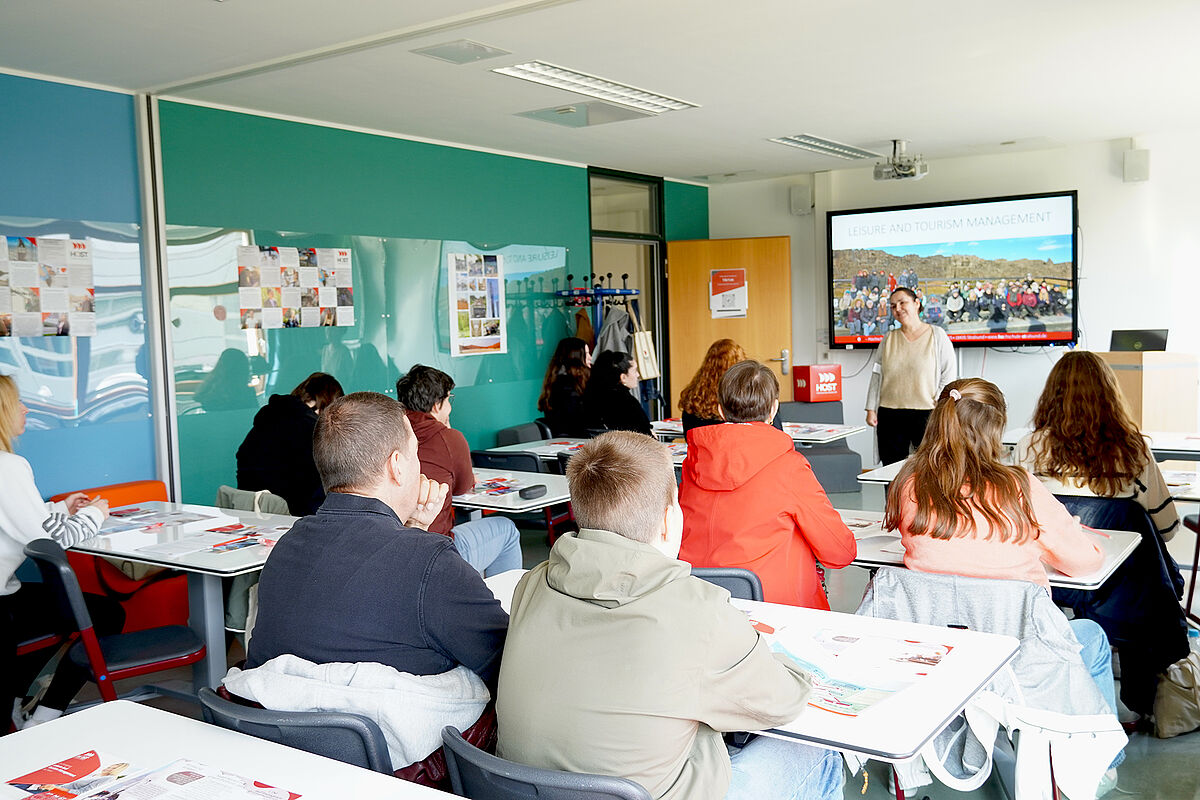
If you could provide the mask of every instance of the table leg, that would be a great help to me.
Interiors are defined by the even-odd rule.
[[[206,645],[206,657],[193,666],[193,688],[198,691],[200,687],[217,688],[227,671],[222,580],[219,576],[188,572],[189,625]]]

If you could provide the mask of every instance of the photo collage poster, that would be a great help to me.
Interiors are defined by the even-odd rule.
[[[350,326],[355,325],[352,271],[352,253],[350,249],[251,246],[238,246],[237,258],[240,325],[241,329]]]
[[[41,336],[92,336],[96,334],[95,295],[91,251],[86,241],[61,238],[25,237],[0,237],[0,328],[0,336],[26,337]]]
[[[507,352],[507,326],[504,313],[505,303],[503,256],[495,254],[448,253],[451,350],[451,356],[458,356]]]

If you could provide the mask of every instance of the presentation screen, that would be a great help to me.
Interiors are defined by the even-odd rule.
[[[1077,192],[1058,192],[929,204],[827,212],[827,232],[830,291],[830,346],[840,348],[875,347],[887,330],[900,326],[889,313],[888,298],[896,288],[906,287],[916,292],[924,321],[944,328],[955,345],[1015,345],[1030,346],[1071,343],[1077,339]]]

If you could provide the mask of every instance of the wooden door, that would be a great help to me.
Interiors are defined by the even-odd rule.
[[[740,344],[750,357],[772,366],[780,380],[781,402],[793,400],[792,375],[782,375],[780,356],[783,349],[791,350],[790,237],[775,237],[677,241],[667,243],[667,289],[670,326],[669,352],[671,416],[678,416],[679,395],[696,371],[711,343],[722,338],[731,338]],[[709,282],[712,269],[746,268],[748,295],[747,317],[713,319],[709,301]]]

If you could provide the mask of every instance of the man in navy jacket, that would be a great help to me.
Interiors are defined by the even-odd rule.
[[[461,664],[479,675],[494,693],[509,619],[477,572],[462,559],[449,538],[425,530],[442,508],[449,488],[420,474],[416,440],[402,405],[380,393],[358,392],[339,399],[322,411],[314,435],[314,457],[328,496],[316,514],[299,520],[276,544],[261,574],[258,619],[253,631],[246,667],[252,669],[281,654],[292,654],[315,663],[377,662],[414,675],[441,674]]]

